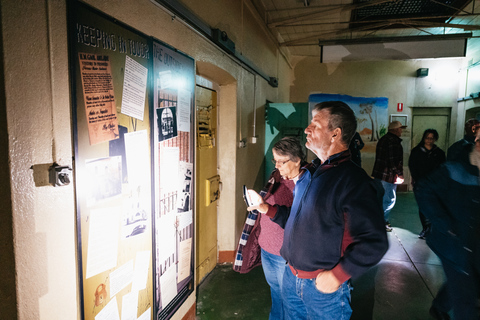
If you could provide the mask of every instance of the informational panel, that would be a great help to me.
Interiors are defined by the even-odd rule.
[[[81,284],[82,319],[107,320],[130,320],[169,319],[193,290],[194,266],[193,182],[194,140],[194,112],[195,64],[193,59],[109,17],[81,2],[71,1],[69,5],[69,26],[75,154],[75,171],[80,285]]]
[[[194,135],[194,112],[195,67],[193,59],[158,41],[153,42],[153,122],[154,182],[155,186],[154,191],[155,207],[154,211],[155,281],[155,293],[156,319],[168,319],[178,307],[179,301],[183,301],[193,290],[194,263],[193,254],[194,247],[193,200],[193,193]]]
[[[75,172],[80,283],[83,318],[95,320],[120,320],[152,319],[154,314],[153,288],[152,209],[152,160],[151,143],[152,123],[150,119],[152,60],[151,39],[140,33],[105,16],[82,3],[71,1],[69,5],[69,27],[75,154]]]

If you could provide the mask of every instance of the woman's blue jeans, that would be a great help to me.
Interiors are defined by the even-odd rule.
[[[280,256],[273,254],[261,249],[261,255],[262,265],[267,283],[270,285],[271,291],[272,306],[270,311],[269,320],[284,320],[284,310],[282,294],[281,292],[283,276],[285,269],[286,261]]]
[[[286,319],[291,320],[346,320],[350,319],[352,313],[351,304],[351,288],[348,281],[344,282],[337,291],[330,293],[324,293],[319,291],[316,287],[315,282],[315,278],[311,279],[302,279],[294,276],[287,264],[283,279],[282,295],[283,293],[286,315]]]

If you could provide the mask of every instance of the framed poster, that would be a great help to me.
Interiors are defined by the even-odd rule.
[[[154,156],[153,165],[155,209],[154,207],[155,293],[156,319],[168,319],[189,294],[193,292],[194,262],[194,229],[193,218],[194,174],[193,170],[194,156],[194,109],[195,65],[194,60],[171,47],[158,41],[153,41],[153,148]]]
[[[153,290],[152,232],[153,211],[151,158],[152,124],[150,117],[152,62],[151,39],[145,35],[80,2],[68,1],[70,67],[71,71],[75,162],[74,166],[76,191],[78,250],[82,318],[91,320],[114,319],[152,319],[154,311]]]

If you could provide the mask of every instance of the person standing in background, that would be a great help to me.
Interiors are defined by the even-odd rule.
[[[387,133],[377,142],[375,161],[372,176],[380,181],[385,191],[383,198],[383,206],[386,231],[388,232],[392,231],[389,219],[390,212],[394,207],[396,200],[396,193],[397,185],[404,183],[403,170],[403,148],[401,144],[402,139],[401,138],[402,132],[406,127],[399,121],[394,121],[389,124]]]
[[[253,230],[247,223],[253,219],[247,220],[237,252],[242,257],[242,261],[236,260],[234,266],[234,270],[244,274],[261,262],[266,280],[270,287],[272,304],[268,320],[281,320],[285,319],[284,303],[281,291],[286,262],[280,254],[284,236],[284,230],[269,218],[258,215],[254,223]],[[308,164],[304,161],[305,155],[303,148],[298,139],[291,137],[284,137],[273,146],[272,150],[275,167],[266,185],[260,194],[265,202],[271,205],[278,205],[291,206],[293,199],[293,189],[303,170],[301,167]],[[252,229],[248,236],[246,244],[242,246],[242,240],[245,240],[245,232]]]
[[[361,154],[360,150],[364,147],[364,143],[360,136],[358,132],[355,132],[355,133],[350,143],[349,148],[351,155],[351,160],[355,163],[360,167],[361,167]]]
[[[457,154],[455,160],[446,162],[425,178],[420,180],[417,184],[415,195],[419,207],[422,212],[431,223],[431,228],[426,237],[427,244],[440,258],[447,279],[446,284],[440,289],[432,303],[430,314],[437,319],[450,319],[448,311],[452,305],[455,319],[468,320],[479,320],[478,300],[480,296],[480,165],[480,130],[476,136],[475,144],[464,144]]]
[[[438,140],[439,136],[438,132],[434,129],[426,129],[423,134],[422,139],[418,145],[412,149],[408,163],[412,179],[413,192],[416,192],[416,183],[425,177],[435,169],[439,167],[446,159],[445,152],[438,147],[435,143]],[[421,211],[419,209],[419,215],[422,226],[422,230],[418,237],[421,239],[425,239],[425,235],[428,231],[429,227],[429,223]]]
[[[473,145],[474,143],[477,132],[480,130],[480,121],[474,118],[470,118],[472,119],[467,120],[465,124],[465,133],[464,138],[454,143],[448,148],[447,153],[447,161],[455,160],[462,151],[466,145]]]

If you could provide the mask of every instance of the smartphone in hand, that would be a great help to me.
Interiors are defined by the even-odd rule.
[[[248,208],[249,207],[254,205],[254,203],[251,198],[249,194],[246,186],[244,184],[243,189],[243,197],[245,202]]]

